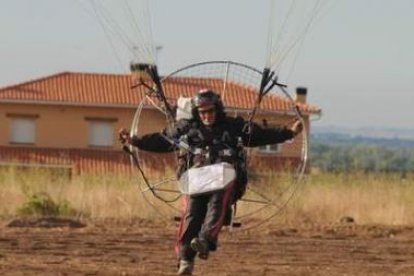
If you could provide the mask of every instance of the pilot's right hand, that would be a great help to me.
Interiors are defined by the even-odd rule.
[[[292,132],[294,136],[295,136],[302,132],[303,130],[303,125],[301,121],[300,120],[296,120],[290,129],[291,129]]]
[[[124,128],[120,128],[122,129],[119,129],[118,133],[119,137],[119,141],[123,144],[131,144],[132,140],[132,139],[128,130]]]

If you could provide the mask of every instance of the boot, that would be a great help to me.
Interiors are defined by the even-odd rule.
[[[197,238],[193,238],[190,245],[191,245],[191,247],[194,251],[198,252],[198,256],[200,259],[207,260],[209,255],[209,247],[207,242],[208,241]]]
[[[194,263],[190,261],[182,260],[180,260],[177,275],[192,275],[194,268]]]

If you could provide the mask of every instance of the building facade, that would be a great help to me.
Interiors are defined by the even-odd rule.
[[[67,168],[74,173],[105,172],[123,172],[131,170],[129,157],[120,148],[117,135],[118,128],[131,126],[137,106],[146,96],[147,89],[142,85],[132,89],[136,80],[131,75],[100,74],[64,72],[58,74],[6,87],[0,89],[0,160],[0,164],[5,165],[61,167]],[[189,96],[201,89],[207,88],[223,93],[222,80],[211,78],[188,78],[173,78],[163,83],[165,92],[172,105],[179,96]],[[288,100],[273,96],[266,96],[255,119],[259,123],[272,126],[289,124],[296,118],[291,104]],[[255,92],[253,87],[248,87],[235,83],[227,83],[225,99],[226,112],[230,115],[247,117],[255,102]],[[277,146],[269,146],[256,149],[252,153],[255,162],[264,167],[269,163],[275,164],[284,160],[295,160],[299,159],[302,142],[300,137],[292,142]],[[157,109],[150,105],[144,105],[140,120],[139,135],[160,130],[166,125],[164,116]],[[321,109],[306,103],[306,92],[298,90],[297,103],[305,119],[305,131],[309,132],[310,127],[309,116],[320,115]],[[164,159],[157,155],[143,153],[145,162],[154,168],[170,164],[167,157],[163,163],[159,161]]]

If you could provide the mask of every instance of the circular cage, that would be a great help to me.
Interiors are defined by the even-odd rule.
[[[284,86],[278,84],[276,78],[269,78],[268,93],[261,99],[259,109],[257,97],[264,79],[264,72],[243,64],[229,61],[209,61],[190,65],[175,71],[161,79],[162,88],[167,102],[174,107],[179,97],[191,97],[202,89],[210,89],[219,93],[224,104],[227,116],[240,116],[247,119],[254,113],[254,121],[266,127],[290,125],[296,120],[300,120],[305,127],[303,132],[290,141],[286,142],[282,145],[257,148],[246,148],[249,180],[246,192],[233,208],[232,226],[242,226],[236,229],[251,229],[267,222],[280,213],[291,199],[298,189],[302,177],[306,168],[308,148],[308,140],[306,128],[306,119],[302,116],[303,112],[289,94]],[[133,152],[144,174],[144,180],[140,182],[141,193],[143,197],[164,220],[171,221],[173,217],[179,217],[181,195],[178,189],[175,170],[177,163],[176,153],[163,154],[146,152],[133,147]],[[131,134],[139,136],[147,133],[156,132],[175,123],[175,119],[155,94],[148,92],[137,108],[131,128]],[[158,124],[149,123],[150,118]],[[148,85],[146,89],[151,90],[153,86]]]

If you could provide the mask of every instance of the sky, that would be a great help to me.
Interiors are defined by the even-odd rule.
[[[283,80],[293,92],[296,86],[307,86],[309,102],[323,108],[322,117],[313,124],[319,126],[393,128],[414,128],[413,88],[414,76],[414,0],[333,0],[325,6],[300,46],[292,55],[295,62],[284,71],[287,77]],[[11,85],[64,71],[83,72],[128,73],[129,57],[123,57],[111,43],[91,7],[92,0],[2,0],[0,12],[0,87]],[[175,0],[151,0],[150,9],[153,44],[159,48],[155,56],[161,74],[166,74],[189,64],[209,60],[231,60],[247,64],[260,69],[265,67],[267,57],[266,53],[269,30],[269,2],[265,0]],[[139,0],[130,0],[132,10],[136,11]],[[111,5],[120,4],[119,0],[104,0]],[[310,0],[297,1],[301,6]],[[298,23],[308,22],[297,18]]]

